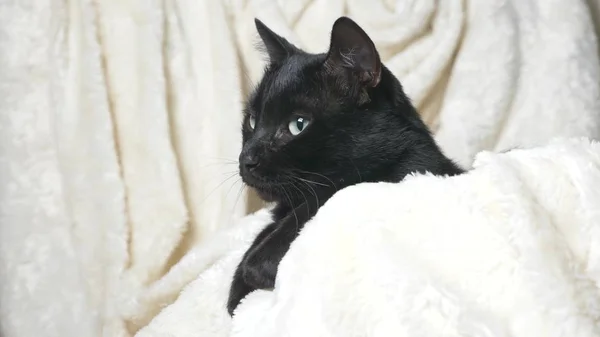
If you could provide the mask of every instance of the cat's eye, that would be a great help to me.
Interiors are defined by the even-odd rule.
[[[296,116],[294,117],[293,117],[288,126],[290,133],[295,136],[296,135],[300,134],[302,132],[307,128],[310,123],[309,119],[308,119],[304,117]]]
[[[251,129],[254,129],[255,128],[256,120],[254,116],[250,116],[249,119],[249,125]]]

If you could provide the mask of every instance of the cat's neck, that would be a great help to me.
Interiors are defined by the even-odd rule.
[[[402,135],[404,148],[400,149],[398,157],[390,161],[390,166],[386,172],[379,176],[372,177],[373,181],[379,181],[398,182],[404,179],[408,175],[414,173],[430,173],[434,175],[447,176],[459,175],[465,171],[457,165],[451,159],[447,158],[437,144],[427,125],[424,123],[415,107],[410,104],[410,100],[405,94],[400,83],[394,75],[385,67],[383,67],[381,91],[377,93],[383,97],[393,97],[393,110],[397,110],[396,113],[411,124],[411,128]]]
[[[423,174],[428,173],[440,176],[453,176],[465,172],[452,161],[446,157],[431,138],[430,141],[421,143],[420,147],[410,147],[405,149],[397,160],[393,161],[389,161],[388,165],[383,165],[380,169],[362,173],[357,170],[349,170],[348,175],[334,179],[327,179],[328,187],[318,186],[302,191],[297,186],[296,191],[292,190],[290,192],[301,192],[299,193],[290,193],[285,199],[278,202],[280,209],[286,210],[295,208],[304,203],[310,203],[310,208],[314,209],[315,211],[337,192],[343,188],[361,183],[376,182],[389,182],[396,183],[401,181],[407,176],[411,174]]]
[[[423,174],[428,173],[440,176],[452,176],[460,174],[465,171],[458,166],[454,162],[444,155],[437,145],[434,144],[429,146],[429,149],[425,151],[422,150],[408,149],[404,152],[402,159],[394,166],[386,180],[388,181],[397,182],[403,180],[407,175],[415,173]]]
[[[423,174],[428,173],[439,176],[453,176],[465,172],[450,159],[444,155],[433,141],[426,146],[419,148],[408,148],[403,151],[397,160],[383,167],[379,170],[373,172],[368,176],[357,177],[364,182],[401,182],[407,175],[414,174]]]

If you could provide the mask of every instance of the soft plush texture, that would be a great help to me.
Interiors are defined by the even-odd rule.
[[[175,336],[273,336],[438,336],[591,337],[600,335],[600,210],[600,143],[583,140],[558,140],[549,146],[528,150],[514,150],[504,154],[480,153],[471,172],[456,177],[412,176],[399,183],[361,184],[344,189],[326,203],[306,226],[281,263],[274,292],[259,290],[247,296],[236,311],[232,323],[223,308],[228,292],[228,282],[245,246],[223,257],[183,290],[180,297],[135,336],[142,337]],[[254,230],[267,214],[261,210],[218,239],[226,241],[231,236],[248,235],[244,241],[251,241]]]
[[[41,0],[37,1],[0,1],[0,282],[0,333],[3,337],[40,336],[133,336],[165,308],[160,321],[177,310],[171,305],[188,283],[181,299],[204,305],[186,294],[218,278],[209,272],[218,265],[237,262],[228,252],[240,251],[249,234],[219,232],[245,214],[249,202],[235,174],[240,138],[241,103],[249,85],[261,75],[263,58],[255,49],[254,16],[308,51],[325,51],[332,22],[341,15],[350,15],[372,36],[386,64],[397,75],[448,155],[468,168],[477,152],[544,145],[553,136],[600,137],[600,87],[596,35],[585,1],[512,0],[500,1],[456,0],[407,0],[203,1]],[[178,312],[173,321],[189,322],[198,319],[197,315]],[[182,325],[166,335],[199,335]],[[206,319],[231,324],[218,310]],[[221,334],[221,324],[209,330]],[[259,226],[248,225],[246,231],[258,230]],[[218,302],[206,302],[216,310]]]

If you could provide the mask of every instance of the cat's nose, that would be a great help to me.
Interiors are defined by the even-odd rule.
[[[244,167],[244,168],[248,170],[252,170],[259,166],[259,162],[258,158],[256,155],[250,154],[247,154],[243,155],[240,161],[240,162]]]

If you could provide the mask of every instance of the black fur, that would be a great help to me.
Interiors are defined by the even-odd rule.
[[[235,273],[227,305],[228,312],[232,314],[242,298],[255,289],[271,289],[274,285],[278,265],[302,227],[335,192],[347,186],[363,182],[398,182],[412,172],[428,172],[438,175],[455,175],[464,172],[442,153],[402,89],[401,85],[391,72],[383,66],[373,43],[364,31],[349,18],[343,17],[335,22],[332,29],[330,49],[327,54],[310,54],[300,50],[256,20],[256,25],[270,60],[264,76],[247,102],[243,127],[243,147],[239,160],[241,177],[245,183],[255,189],[264,200],[277,203],[273,211],[273,222],[262,231],[245,254]],[[298,134],[292,135],[298,132],[307,120],[311,122]]]

